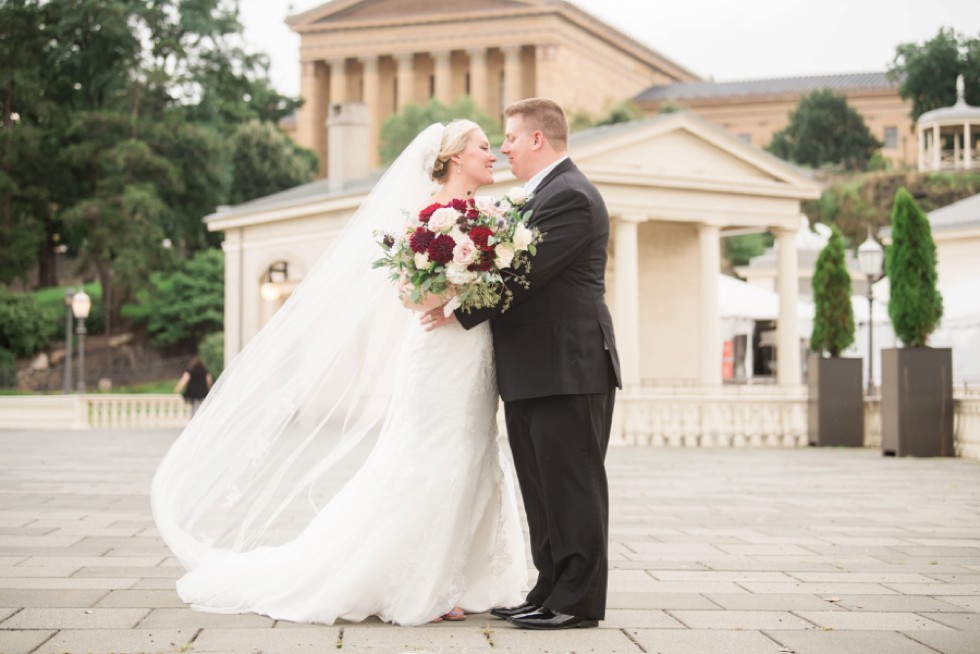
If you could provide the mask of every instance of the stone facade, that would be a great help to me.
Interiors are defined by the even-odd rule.
[[[313,149],[322,161],[321,177],[330,169],[326,123],[331,105],[359,101],[369,108],[369,167],[376,168],[379,132],[385,120],[409,104],[424,104],[432,97],[447,105],[468,94],[479,109],[491,116],[501,116],[506,104],[530,96],[550,96],[568,110],[595,114],[652,86],[697,80],[696,75],[564,0],[336,0],[288,19],[289,26],[300,35],[301,94],[306,101],[296,120],[294,138],[300,145]]]
[[[668,107],[689,110],[721,126],[745,142],[760,147],[767,147],[775,133],[786,127],[802,96],[816,90],[826,88],[846,97],[848,104],[861,115],[873,136],[883,143],[881,154],[899,168],[915,167],[919,158],[914,123],[911,118],[911,103],[898,95],[898,84],[882,73],[865,73],[756,80],[720,83],[708,82],[682,83],[650,88],[635,98],[637,103],[647,115],[659,113]]]

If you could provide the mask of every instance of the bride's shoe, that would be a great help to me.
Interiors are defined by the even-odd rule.
[[[466,616],[462,609],[458,607],[454,607],[451,611],[443,615],[441,618],[448,621],[466,621]]]

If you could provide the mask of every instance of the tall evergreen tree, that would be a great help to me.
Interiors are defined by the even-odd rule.
[[[832,230],[830,238],[818,257],[812,281],[812,285],[815,307],[815,314],[810,344],[811,350],[815,352],[827,352],[832,357],[839,357],[840,353],[854,342],[855,327],[851,297],[851,279],[846,266],[844,242],[840,232],[836,226]]]
[[[943,313],[943,301],[937,287],[936,249],[928,219],[905,188],[900,188],[897,192],[892,214],[892,245],[887,255],[886,268],[890,283],[889,313],[895,333],[906,347],[925,347],[930,334],[937,328]]]

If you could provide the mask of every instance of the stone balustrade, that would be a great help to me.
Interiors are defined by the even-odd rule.
[[[759,387],[746,386],[715,389],[691,387],[647,388],[618,394],[611,442],[613,446],[686,447],[799,447],[807,445],[807,399],[805,388]],[[0,429],[31,430],[141,429],[181,429],[190,419],[190,407],[177,395],[93,395],[40,395],[0,396]],[[980,460],[980,392],[957,392],[954,403],[954,437],[957,456]],[[865,448],[879,448],[881,441],[880,403],[877,397],[865,401]]]

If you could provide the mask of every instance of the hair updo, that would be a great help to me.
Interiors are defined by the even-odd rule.
[[[442,137],[439,152],[436,156],[432,167],[431,178],[440,184],[445,182],[448,172],[451,158],[464,150],[473,131],[480,129],[479,125],[471,120],[459,119],[451,122],[445,127]]]

